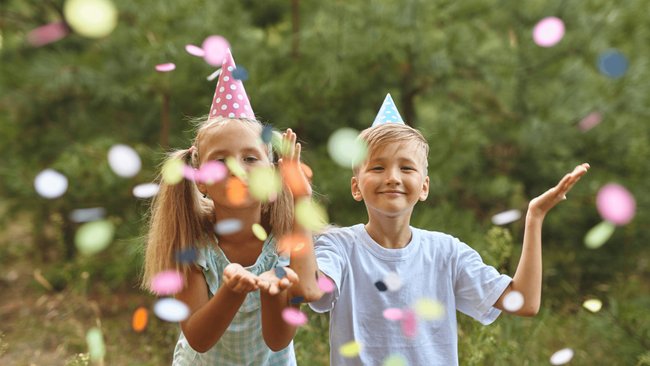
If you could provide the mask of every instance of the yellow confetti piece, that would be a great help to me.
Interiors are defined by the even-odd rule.
[[[183,178],[183,169],[184,163],[179,159],[170,159],[165,162],[163,166],[161,171],[162,179],[165,183],[170,185],[174,185],[180,182]]]
[[[256,223],[252,225],[252,230],[255,237],[262,241],[266,240],[268,236],[265,230],[260,224]]]
[[[439,301],[424,298],[417,301],[414,307],[416,314],[421,318],[425,320],[436,320],[442,318],[445,310],[443,305]]]
[[[611,237],[615,230],[615,226],[612,222],[604,221],[595,226],[586,233],[584,240],[585,246],[591,249],[596,249],[603,245],[607,240]]]
[[[383,366],[408,366],[408,363],[405,357],[399,354],[392,354],[386,358],[383,362]]]
[[[273,131],[273,134],[271,139],[271,143],[274,149],[278,154],[278,155],[283,156],[287,154],[290,150],[291,149],[291,145],[289,141],[284,139],[283,140],[282,134],[277,131]]]
[[[323,207],[309,199],[303,199],[296,203],[295,210],[296,219],[298,223],[307,229],[314,231],[320,231],[327,225],[328,219],[327,213]]]
[[[67,0],[64,4],[63,10],[66,21],[75,32],[85,37],[92,38],[100,38],[109,35],[115,28],[117,24],[118,14],[117,10],[112,2],[108,0]]]
[[[242,180],[242,181],[246,181],[247,177],[247,173],[244,169],[234,157],[230,156],[225,159],[225,163],[231,173]]]
[[[99,220],[97,221],[89,222],[82,225],[77,231],[75,235],[75,244],[81,254],[88,255],[93,255],[103,250],[112,242],[115,230],[114,226],[109,220]]]
[[[251,195],[258,200],[264,202],[273,201],[281,190],[281,180],[279,175],[272,167],[260,167],[252,170],[250,173],[248,182]]]
[[[588,299],[590,300],[586,300],[583,304],[583,307],[592,312],[595,313],[601,310],[602,306],[602,302],[598,299]]]
[[[342,345],[339,349],[339,353],[344,357],[350,358],[352,357],[356,357],[360,352],[362,348],[362,344],[356,341],[351,341]]]

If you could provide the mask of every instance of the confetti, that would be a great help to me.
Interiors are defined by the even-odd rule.
[[[145,184],[140,184],[134,187],[132,191],[133,195],[138,198],[149,198],[154,196],[158,193],[159,189],[159,185],[155,183],[143,183]]]
[[[607,221],[603,221],[595,226],[586,233],[584,240],[585,246],[591,249],[596,249],[603,245],[607,240],[611,237],[615,230],[615,225]]]
[[[163,295],[172,295],[177,293],[183,289],[184,283],[182,274],[174,270],[161,271],[163,272],[158,273],[152,278],[150,287],[153,293],[160,296]]]
[[[388,288],[384,282],[382,281],[378,281],[374,283],[375,287],[381,292],[383,292],[387,290]]]
[[[384,360],[382,364],[384,366],[408,366],[408,364],[407,359],[403,356],[399,354],[391,354],[385,359]]]
[[[328,144],[328,151],[331,158],[338,164],[346,168],[354,167],[363,162],[367,155],[367,144],[362,140],[358,139],[359,132],[351,128],[341,128],[336,131],[329,137]]]
[[[42,197],[50,199],[61,197],[67,190],[68,186],[68,180],[64,175],[53,169],[45,169],[36,176],[34,182],[34,186],[37,193]]]
[[[242,229],[242,224],[240,220],[234,219],[225,219],[220,221],[215,224],[215,232],[220,235],[227,235],[235,233]]]
[[[75,244],[80,253],[86,255],[93,255],[105,249],[112,242],[115,230],[114,226],[109,220],[100,220],[86,223],[80,226],[75,235]]]
[[[430,299],[423,298],[416,301],[414,308],[416,314],[421,318],[425,320],[436,320],[441,319],[444,315],[445,309],[443,304],[438,301]]]
[[[64,3],[63,10],[64,16],[67,23],[76,33],[85,37],[92,38],[100,38],[108,35],[116,28],[118,15],[115,7],[111,1],[107,0],[68,0]]]
[[[28,43],[35,47],[40,47],[57,41],[65,37],[69,32],[69,31],[64,22],[55,22],[53,23],[47,24],[34,29],[28,33],[27,38]]]
[[[284,321],[291,325],[296,326],[301,326],[307,323],[307,317],[304,313],[297,309],[290,307],[286,307],[282,312],[282,317]]]
[[[163,165],[161,173],[163,182],[169,185],[174,185],[182,181],[183,177],[183,171],[184,163],[179,159],[172,158],[166,161]]]
[[[597,209],[603,219],[608,221],[616,225],[620,226],[628,224],[634,218],[636,207],[636,203],[634,198],[628,190],[620,184],[611,183],[602,187],[597,194],[596,201]]]
[[[263,143],[267,144],[271,143],[271,142],[273,135],[273,127],[270,125],[265,125],[262,130],[261,137]]]
[[[198,171],[195,171],[195,179],[200,182],[210,185],[220,181],[226,178],[228,174],[228,171],[226,166],[223,162],[214,160],[203,163]]]
[[[243,167],[240,164],[234,157],[230,156],[225,159],[225,163],[231,174],[235,175],[237,177],[242,180],[246,180],[247,174]]]
[[[148,322],[148,310],[144,307],[139,307],[134,311],[132,318],[132,328],[134,331],[139,333],[145,330]]]
[[[277,197],[278,193],[281,192],[282,186],[281,178],[274,168],[268,167],[258,167],[251,170],[248,179],[249,189],[253,197],[260,201],[265,202],[274,201]]]
[[[86,337],[86,341],[88,346],[90,359],[94,362],[98,362],[101,363],[105,356],[106,350],[104,341],[102,333],[100,329],[96,327],[93,327],[87,332]]]
[[[300,197],[307,196],[311,194],[311,187],[306,180],[306,176],[303,175],[302,164],[291,161],[284,162],[281,166],[281,172],[284,182],[292,193],[293,197]]]
[[[70,220],[74,222],[79,223],[94,221],[104,218],[106,211],[104,208],[100,207],[95,207],[97,208],[76,209],[71,212],[69,216]]]
[[[185,46],[185,49],[188,54],[199,57],[203,57],[205,56],[205,52],[202,48],[195,45],[189,44]]]
[[[168,72],[172,71],[176,69],[176,65],[173,63],[162,63],[164,64],[159,64],[155,66],[155,70],[159,72]]]
[[[417,320],[415,312],[410,310],[406,310],[403,314],[401,321],[401,329],[404,336],[408,338],[414,338],[417,333]]]
[[[203,58],[209,65],[214,66],[220,67],[222,64],[225,57],[230,46],[229,42],[223,37],[218,35],[213,35],[208,37],[204,40],[202,44],[202,48],[204,52]]]
[[[239,179],[235,177],[230,177],[226,182],[226,196],[229,201],[234,205],[239,205],[243,204],[246,200],[248,196],[248,191],[246,185]]]
[[[320,290],[326,293],[330,293],[335,290],[335,285],[333,281],[325,275],[318,276],[317,283],[317,284]]]
[[[265,230],[260,224],[256,223],[254,223],[251,228],[253,233],[257,239],[261,241],[265,241],[267,239],[268,235]]]
[[[295,211],[296,221],[306,229],[314,231],[320,231],[327,225],[328,217],[324,208],[323,208],[315,202],[309,199],[303,199],[295,204]]]
[[[505,211],[497,214],[492,217],[492,223],[495,225],[506,225],[510,223],[514,222],[520,219],[522,215],[520,210],[516,209]]]
[[[285,269],[283,267],[279,266],[277,267],[275,267],[274,271],[277,278],[280,279],[284,278],[287,274]]]
[[[626,73],[628,66],[628,62],[623,54],[616,50],[609,50],[601,54],[598,59],[598,67],[601,73],[608,77],[616,79],[622,77]]]
[[[599,124],[602,120],[602,114],[599,112],[592,112],[586,116],[580,121],[578,126],[581,131],[585,132],[593,128]]]
[[[349,358],[358,356],[362,349],[362,344],[356,341],[351,341],[342,345],[339,349],[339,353],[344,357]]]
[[[522,294],[518,291],[513,290],[506,295],[503,300],[503,305],[504,309],[510,312],[515,312],[521,309],[524,304],[524,298]]]
[[[232,71],[232,75],[234,79],[244,81],[248,80],[248,74],[247,70],[243,67],[241,66],[237,66],[235,70]]]
[[[304,297],[298,296],[294,297],[290,300],[290,303],[295,305],[298,304],[302,303],[304,301]]]
[[[391,272],[387,273],[383,280],[389,292],[390,291],[397,291],[401,288],[402,284],[401,278],[400,277],[398,273],[394,272]]]
[[[533,30],[533,39],[536,44],[542,47],[552,47],[561,41],[565,33],[565,27],[562,20],[556,17],[546,17],[537,23]]]
[[[401,320],[403,317],[403,312],[401,309],[397,308],[388,308],[383,311],[383,315],[385,319],[393,321]]]
[[[299,252],[305,247],[306,243],[310,241],[310,238],[302,234],[294,234],[293,233],[282,236],[278,242],[278,247],[280,252]]]
[[[582,305],[584,308],[594,313],[595,313],[601,310],[602,306],[602,302],[598,299],[587,299]]]
[[[134,149],[126,145],[119,144],[111,147],[108,153],[108,161],[111,168],[118,176],[125,177],[133,177],[141,170],[141,161],[139,156]]]
[[[186,304],[180,301],[173,298],[163,298],[156,302],[154,306],[154,313],[161,319],[165,321],[172,322],[179,322],[185,320],[189,315],[189,309]]]
[[[550,363],[553,365],[562,365],[567,363],[573,358],[574,352],[572,349],[568,348],[564,348],[556,352],[552,355],[550,359]]]

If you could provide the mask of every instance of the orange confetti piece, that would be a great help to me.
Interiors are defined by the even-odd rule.
[[[307,196],[311,194],[311,188],[308,182],[311,176],[311,169],[304,164],[299,165],[295,162],[289,162],[282,164],[281,169],[282,178],[287,186],[295,197]]]
[[[226,196],[229,201],[235,205],[240,205],[244,203],[248,195],[248,190],[246,186],[239,178],[235,177],[229,177],[226,183]]]
[[[136,309],[133,315],[132,322],[132,327],[134,331],[139,333],[143,331],[146,327],[148,322],[148,310],[144,307],[140,307]]]
[[[298,252],[303,249],[310,239],[304,235],[298,234],[288,234],[281,237],[279,241],[279,245],[280,251],[293,252]]]

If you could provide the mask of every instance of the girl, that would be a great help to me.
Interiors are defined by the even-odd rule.
[[[317,287],[315,278],[316,264],[310,238],[299,256],[290,250],[292,269],[283,267],[288,265],[288,258],[279,256],[275,240],[286,234],[307,234],[300,226],[293,223],[293,201],[309,198],[311,191],[305,177],[301,175],[304,186],[294,198],[286,187],[273,202],[261,202],[247,194],[232,196],[232,190],[238,187],[245,190],[246,184],[240,180],[241,173],[234,170],[227,178],[211,184],[201,181],[185,180],[172,186],[161,181],[160,190],[153,203],[145,260],[143,286],[148,287],[153,276],[161,271],[176,268],[184,274],[185,286],[175,297],[189,306],[190,314],[181,324],[181,335],[174,351],[174,365],[296,365],[292,342],[296,328],[282,321],[281,312],[298,295],[308,302]],[[224,62],[209,118],[202,120],[192,147],[172,153],[169,159],[180,159],[196,169],[208,161],[232,159],[241,165],[246,173],[258,168],[274,166],[272,147],[261,142],[262,125],[255,119],[240,81],[235,81],[230,74],[235,65],[230,54],[231,66]],[[248,114],[237,118],[220,104],[219,90],[235,91],[242,94]],[[289,165],[300,164],[300,147],[293,132],[288,129],[282,140],[290,146],[279,163],[281,169]],[[240,231],[215,233],[215,225],[225,220],[238,220]],[[177,255],[197,247],[197,259],[191,264],[180,264],[174,260]],[[254,223],[260,223],[269,235],[264,241],[257,238],[251,229]],[[298,284],[298,275],[306,280]],[[223,110],[225,116],[215,112]]]

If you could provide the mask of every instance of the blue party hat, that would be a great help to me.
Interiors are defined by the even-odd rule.
[[[394,123],[405,124],[401,116],[398,111],[396,106],[390,94],[388,93],[372,125],[373,127],[377,125],[388,123]]]

